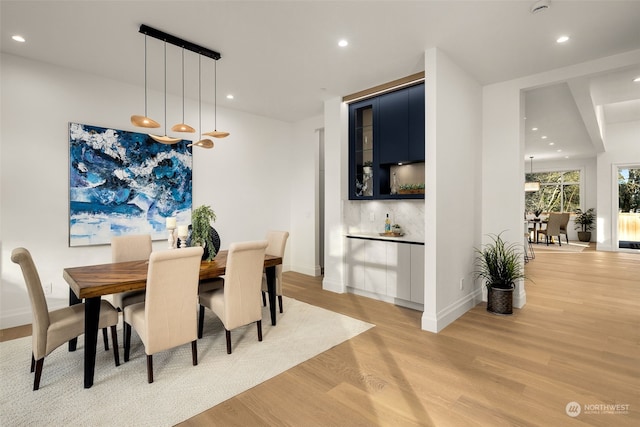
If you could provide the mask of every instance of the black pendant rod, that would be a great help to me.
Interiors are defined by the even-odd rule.
[[[221,59],[221,54],[217,52],[180,38],[148,26],[144,24],[140,24],[139,32],[174,45],[178,46],[204,56],[217,60]]]

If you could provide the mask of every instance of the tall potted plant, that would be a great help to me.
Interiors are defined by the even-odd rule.
[[[491,242],[485,245],[480,249],[476,248],[476,264],[475,277],[484,280],[487,290],[487,311],[497,314],[513,314],[513,294],[517,280],[525,278],[523,264],[523,258],[518,246],[514,243],[508,243],[503,240],[500,235],[489,235]]]
[[[578,237],[579,241],[584,242],[589,242],[591,239],[591,231],[594,227],[595,217],[595,212],[594,208],[590,208],[584,211],[578,208],[575,212],[576,216],[574,221],[576,230],[582,230],[578,232]]]
[[[216,214],[210,206],[206,205],[202,205],[192,210],[192,220],[190,242],[190,246],[203,246],[204,250],[203,259],[209,261],[213,259],[216,255],[216,251],[213,240],[214,240],[214,231],[211,225],[211,222],[216,220]]]

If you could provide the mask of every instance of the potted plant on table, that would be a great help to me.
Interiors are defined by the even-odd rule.
[[[508,243],[503,240],[500,235],[489,235],[491,242],[487,244],[481,249],[476,248],[476,266],[475,277],[484,280],[487,290],[487,311],[497,314],[513,314],[513,294],[517,280],[525,278],[523,264],[523,258],[518,245],[514,243]]]
[[[190,239],[190,246],[203,246],[204,250],[203,259],[209,261],[213,259],[216,255],[216,249],[214,245],[214,235],[215,231],[211,225],[212,220],[215,223],[216,217],[215,213],[211,207],[207,205],[202,205],[192,210],[192,227]]]
[[[575,212],[576,216],[574,221],[576,230],[582,230],[578,232],[578,237],[579,241],[584,242],[589,242],[591,239],[591,231],[594,227],[595,217],[595,213],[594,208],[590,208],[584,211],[578,208]]]

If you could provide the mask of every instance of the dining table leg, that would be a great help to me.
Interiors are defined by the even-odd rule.
[[[276,326],[276,288],[275,284],[276,280],[275,274],[276,266],[266,267],[267,285],[270,312],[272,325]]]
[[[75,305],[81,303],[81,301],[76,295],[72,289],[70,287],[69,292],[69,306]],[[68,342],[68,350],[71,352],[75,351],[77,347],[77,338],[78,337],[74,338]]]
[[[84,361],[84,388],[88,388],[92,387],[94,379],[96,353],[98,329],[100,311],[101,297],[85,298],[85,338]]]

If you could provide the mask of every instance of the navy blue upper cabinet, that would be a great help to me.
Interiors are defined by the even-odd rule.
[[[399,163],[425,163],[425,103],[424,82],[349,104],[349,199],[354,200],[371,199],[424,198],[424,194],[399,194],[397,188],[404,184],[424,184],[424,176],[416,175],[402,177],[410,181],[395,183],[394,174]],[[424,175],[424,165],[421,173]]]
[[[408,88],[409,106],[409,159],[412,161],[425,161],[425,95],[424,84],[419,85]]]
[[[424,100],[424,84],[420,84],[378,96],[378,140],[379,164],[390,164],[419,162],[424,161],[425,157],[424,145],[425,141],[424,116],[425,111]]]
[[[409,151],[408,147],[409,133],[409,94],[408,90],[404,89],[382,95],[378,97],[378,128],[379,132],[377,140],[378,144],[379,160],[380,164],[388,164],[409,161]]]

